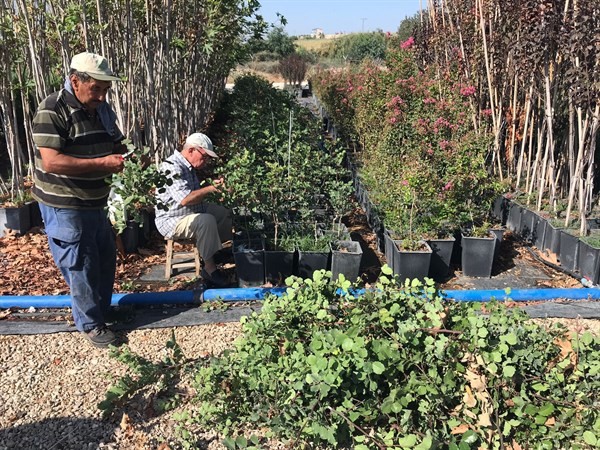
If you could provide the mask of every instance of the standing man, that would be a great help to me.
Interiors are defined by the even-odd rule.
[[[105,347],[116,342],[116,336],[106,325],[106,315],[110,309],[116,266],[115,237],[105,209],[110,188],[106,178],[123,169],[123,135],[116,124],[116,115],[105,101],[112,82],[121,80],[109,67],[106,59],[101,55],[85,52],[75,55],[72,59],[68,76],[63,89],[48,96],[39,106],[33,121],[33,137],[36,149],[33,196],[39,203],[53,259],[63,275],[70,289],[73,316],[76,327],[97,347]]]
[[[205,202],[207,195],[218,192],[223,188],[223,179],[213,180],[212,184],[202,188],[194,169],[201,169],[213,158],[217,157],[210,139],[203,133],[192,133],[186,140],[181,151],[176,151],[162,163],[161,168],[172,180],[172,184],[165,186],[165,191],[156,195],[169,208],[165,210],[156,208],[156,223],[158,231],[166,238],[173,239],[183,238],[194,240],[204,264],[201,274],[206,282],[216,287],[225,287],[228,283],[226,277],[217,268],[214,258],[215,253],[222,249],[222,242],[232,239],[232,223],[230,210],[222,206]]]

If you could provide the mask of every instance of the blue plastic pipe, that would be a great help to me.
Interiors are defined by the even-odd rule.
[[[112,294],[111,306],[143,304],[145,305],[158,304],[180,304],[193,303],[201,298],[195,291],[171,291],[165,292]],[[69,295],[58,295],[54,296],[0,296],[0,309],[4,309],[13,307],[20,308],[62,308],[71,307],[71,299]]]
[[[212,301],[237,302],[262,300],[268,294],[279,296],[285,294],[286,288],[229,288],[227,289],[209,289],[203,292],[199,291],[177,291],[121,294],[113,294],[111,305],[115,306],[130,305],[192,304],[204,301]],[[494,299],[498,300],[527,301],[545,301],[557,299],[580,300],[600,299],[600,288],[556,288],[552,289],[516,289],[508,291],[502,290],[454,290],[440,291],[443,297],[457,301],[466,302],[488,302]],[[38,308],[66,308],[71,306],[70,296],[66,295],[58,296],[0,296],[0,310],[14,307],[24,309],[31,307]],[[353,295],[360,295],[365,290],[356,290]]]
[[[219,301],[229,302],[262,300],[268,292],[280,296],[285,292],[286,288],[229,288],[225,289],[209,289],[205,291],[179,291],[136,293],[128,293],[112,294],[111,306],[138,305],[186,304],[200,303],[202,301]],[[44,308],[66,308],[71,307],[71,299],[69,295],[57,295],[53,296],[0,296],[0,309],[15,308],[25,309],[33,307],[37,309]]]
[[[445,297],[456,301],[467,302],[471,301],[476,302],[488,302],[494,300],[504,301],[505,300],[510,300],[519,302],[524,301],[545,301],[557,299],[580,300],[585,300],[600,299],[600,288],[543,288],[539,289],[522,289],[500,290],[452,290],[442,291],[441,295]]]

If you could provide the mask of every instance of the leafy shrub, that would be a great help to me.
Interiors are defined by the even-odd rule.
[[[265,299],[262,311],[243,319],[242,335],[233,348],[214,358],[187,361],[172,338],[167,345],[172,355],[159,364],[134,355],[124,346],[111,353],[130,366],[130,371],[110,389],[100,407],[108,413],[142,389],[154,398],[157,388],[162,394],[161,405],[177,404],[168,395],[177,379],[176,373],[196,367],[194,408],[178,415],[183,423],[222,431],[229,449],[260,445],[260,437],[244,438],[244,430],[261,429],[261,434],[291,441],[289,447],[351,448],[362,450],[373,448],[458,449],[481,448],[590,448],[597,445],[600,432],[600,339],[588,332],[570,337],[559,324],[548,330],[533,323],[518,309],[509,309],[500,303],[480,304],[445,301],[434,288],[432,282],[407,281],[401,285],[389,276],[392,272],[386,265],[376,286],[366,291],[342,278],[332,282],[329,272],[316,271],[312,279],[289,278],[286,294]],[[184,447],[195,446],[193,433],[184,430]]]
[[[287,92],[274,89],[267,80],[247,74],[239,78],[232,93],[226,94],[219,115],[224,127],[219,138],[220,150],[226,162],[220,169],[227,182],[226,203],[238,214],[245,211],[257,214],[277,227],[288,220],[290,211],[296,211],[299,216],[296,220],[315,220],[312,216],[315,196],[324,194],[337,215],[343,213],[342,196],[348,199],[349,195],[346,170],[342,168],[343,151],[333,146],[328,146],[322,141],[319,122],[307,109],[300,106]]]
[[[473,124],[473,113],[471,103],[474,88],[463,81],[459,66],[446,70],[439,68],[420,69],[412,49],[413,41],[400,42],[389,37],[385,68],[367,61],[358,68],[343,70],[325,70],[317,73],[311,80],[315,91],[346,138],[358,140],[362,148],[359,158],[361,164],[360,176],[365,180],[372,200],[383,209],[386,227],[394,229],[404,236],[418,233],[422,235],[437,235],[440,229],[458,228],[467,222],[480,221],[488,212],[499,186],[487,169],[486,159],[493,145],[492,136],[485,127],[485,121],[476,129]]]
[[[583,448],[600,434],[600,416],[596,402],[600,389],[600,340],[587,333],[569,340],[561,327],[546,330],[525,320],[524,314],[493,302],[483,312],[481,304],[469,304],[442,300],[429,281],[424,285],[416,281],[400,286],[386,276],[381,277],[375,289],[355,295],[350,283],[342,278],[333,283],[322,270],[311,280],[294,279],[284,296],[265,299],[262,311],[244,320],[243,332],[234,349],[212,360],[196,374],[198,409],[193,419],[203,426],[214,427],[233,437],[247,427],[268,427],[276,436],[291,440],[292,447],[305,443],[333,448],[496,448],[503,445],[543,448]]]
[[[382,61],[384,59],[386,50],[386,40],[383,32],[373,32],[371,33],[355,33],[344,36],[336,40],[333,52],[334,56],[351,62],[359,63],[365,59],[378,60]]]

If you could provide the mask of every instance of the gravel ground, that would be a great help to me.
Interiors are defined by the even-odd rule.
[[[59,333],[49,335],[0,336],[0,449],[161,449],[178,448],[173,444],[176,431],[173,411],[154,418],[147,418],[144,404],[135,405],[128,410],[128,420],[121,415],[104,421],[96,404],[103,400],[112,378],[125,374],[126,366],[110,357],[107,350],[94,348],[79,333]],[[193,358],[219,353],[229,346],[239,333],[240,323],[228,323],[174,328],[176,338],[186,357]],[[172,329],[154,329],[127,332],[126,338],[132,351],[154,361],[160,360]],[[223,449],[215,433],[204,435],[206,449]]]

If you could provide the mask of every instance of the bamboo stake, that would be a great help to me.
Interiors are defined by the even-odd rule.
[[[532,192],[534,184],[532,180],[533,175],[532,171],[536,170],[535,169],[535,165],[532,158],[533,148],[533,136],[534,130],[536,126],[536,116],[532,110],[531,117],[531,124],[528,139],[528,161],[529,169],[527,170],[526,189],[530,197]],[[530,103],[531,106],[531,100]]]
[[[512,172],[511,168],[513,167],[514,163],[514,151],[516,135],[517,117],[518,108],[517,104],[518,100],[517,98],[518,92],[518,82],[516,72],[514,78],[513,95],[511,101],[512,116],[511,137],[509,148],[507,152],[508,168],[510,174]],[[521,162],[521,154],[519,159]]]
[[[522,174],[522,170],[525,156],[525,147],[527,139],[529,120],[531,109],[531,98],[533,94],[533,84],[531,84],[528,93],[526,94],[525,109],[525,121],[523,131],[523,135],[521,143],[521,147],[519,157],[516,178],[516,184],[517,188],[520,187],[520,183]],[[531,161],[531,153],[527,160],[529,164]],[[515,86],[517,83],[516,76],[515,78]]]
[[[480,28],[482,39],[486,72],[487,76],[488,90],[490,102],[490,106],[492,113],[492,118],[495,138],[494,143],[494,159],[497,164],[498,175],[501,181],[503,180],[503,174],[500,153],[500,146],[499,139],[500,129],[499,124],[501,111],[497,110],[497,106],[494,99],[495,99],[492,75],[490,65],[485,28],[485,21],[483,15],[483,7],[482,0],[478,0],[475,2],[479,4],[479,14]]]
[[[31,60],[34,78],[36,87],[37,101],[39,102],[47,95],[47,90],[45,80],[41,73],[39,61],[39,52],[35,44],[34,36],[29,19],[28,8],[24,0],[16,0],[17,6],[21,8],[21,16],[26,27],[28,38],[28,42],[29,56]]]

